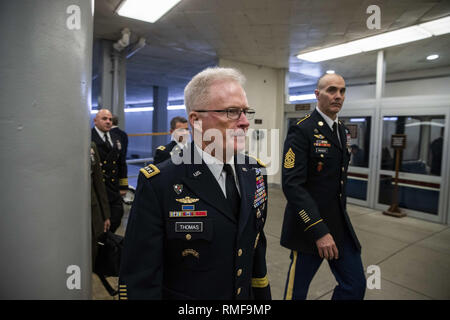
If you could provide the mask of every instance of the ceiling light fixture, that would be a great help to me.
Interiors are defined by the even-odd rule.
[[[122,2],[116,11],[120,16],[124,16],[130,18],[148,22],[150,23],[154,23],[181,1],[182,0],[123,0]]]
[[[420,24],[418,25],[422,28],[433,34],[435,36],[437,36],[448,33],[450,32],[450,16],[447,17],[431,21],[426,23]]]
[[[439,19],[414,26],[400,29],[353,41],[342,44],[297,55],[298,59],[304,60],[312,62],[317,62],[334,59],[359,53],[377,50],[402,44],[420,40],[427,38],[444,34],[450,32],[450,16],[445,18]]]
[[[327,70],[326,73],[329,74],[335,74],[335,71],[333,70]]]
[[[439,55],[437,54],[432,54],[428,56],[427,55],[426,59],[432,61],[430,60],[435,60],[439,58]]]

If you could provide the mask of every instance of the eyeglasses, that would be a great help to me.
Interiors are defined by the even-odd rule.
[[[212,112],[227,113],[227,115],[228,119],[233,120],[238,120],[243,112],[248,120],[252,120],[254,117],[255,113],[256,113],[254,109],[244,109],[236,107],[231,107],[223,110],[194,110],[192,111],[201,112]]]

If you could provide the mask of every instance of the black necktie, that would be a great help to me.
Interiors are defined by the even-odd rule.
[[[226,173],[226,193],[228,202],[229,202],[233,212],[236,218],[238,219],[239,215],[240,207],[240,198],[236,185],[233,172],[231,165],[227,164],[224,165],[224,170]]]
[[[106,144],[107,144],[108,149],[111,149],[111,145],[107,135],[106,132],[104,135]]]
[[[336,122],[334,122],[333,125],[333,134],[337,141],[338,142],[340,142],[338,135],[338,127]]]

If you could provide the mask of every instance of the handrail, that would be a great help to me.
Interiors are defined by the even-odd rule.
[[[172,133],[168,132],[156,132],[154,133],[138,133],[128,134],[129,137],[138,136],[153,136],[168,135]]]

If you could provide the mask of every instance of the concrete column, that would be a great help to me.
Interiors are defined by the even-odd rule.
[[[112,54],[113,50],[112,46],[113,42],[108,40],[101,40],[101,61],[100,68],[101,68],[99,73],[101,77],[100,79],[101,83],[101,87],[99,103],[99,109],[104,108],[112,111],[113,99],[113,65]]]
[[[101,97],[99,101],[99,108],[105,108],[110,110],[113,114],[118,116],[119,120],[119,127],[125,130],[125,121],[124,110],[126,98],[126,57],[124,52],[119,52],[113,48],[113,41],[105,40],[101,40],[102,52],[102,59],[100,75],[101,75]]]
[[[113,114],[118,116],[119,120],[120,127],[124,129],[125,127],[125,121],[124,112],[126,93],[126,58],[124,54],[113,50],[113,53],[111,57],[113,62],[113,68],[112,72],[113,76],[112,83],[112,107],[111,109]]]
[[[0,168],[0,177],[3,186],[0,195],[1,210],[0,219],[0,299],[89,299],[91,295],[91,229],[90,196],[90,139],[89,116],[91,100],[93,21],[91,0],[49,0],[37,2],[33,0],[0,1],[0,27],[2,34],[0,69]]]
[[[168,114],[167,110],[168,102],[168,87],[158,87],[154,86],[153,89],[153,105],[154,109],[153,114],[153,132],[168,132],[170,128],[167,128]],[[165,135],[159,136],[152,136],[152,153],[158,146],[167,144],[169,141],[169,136]]]

